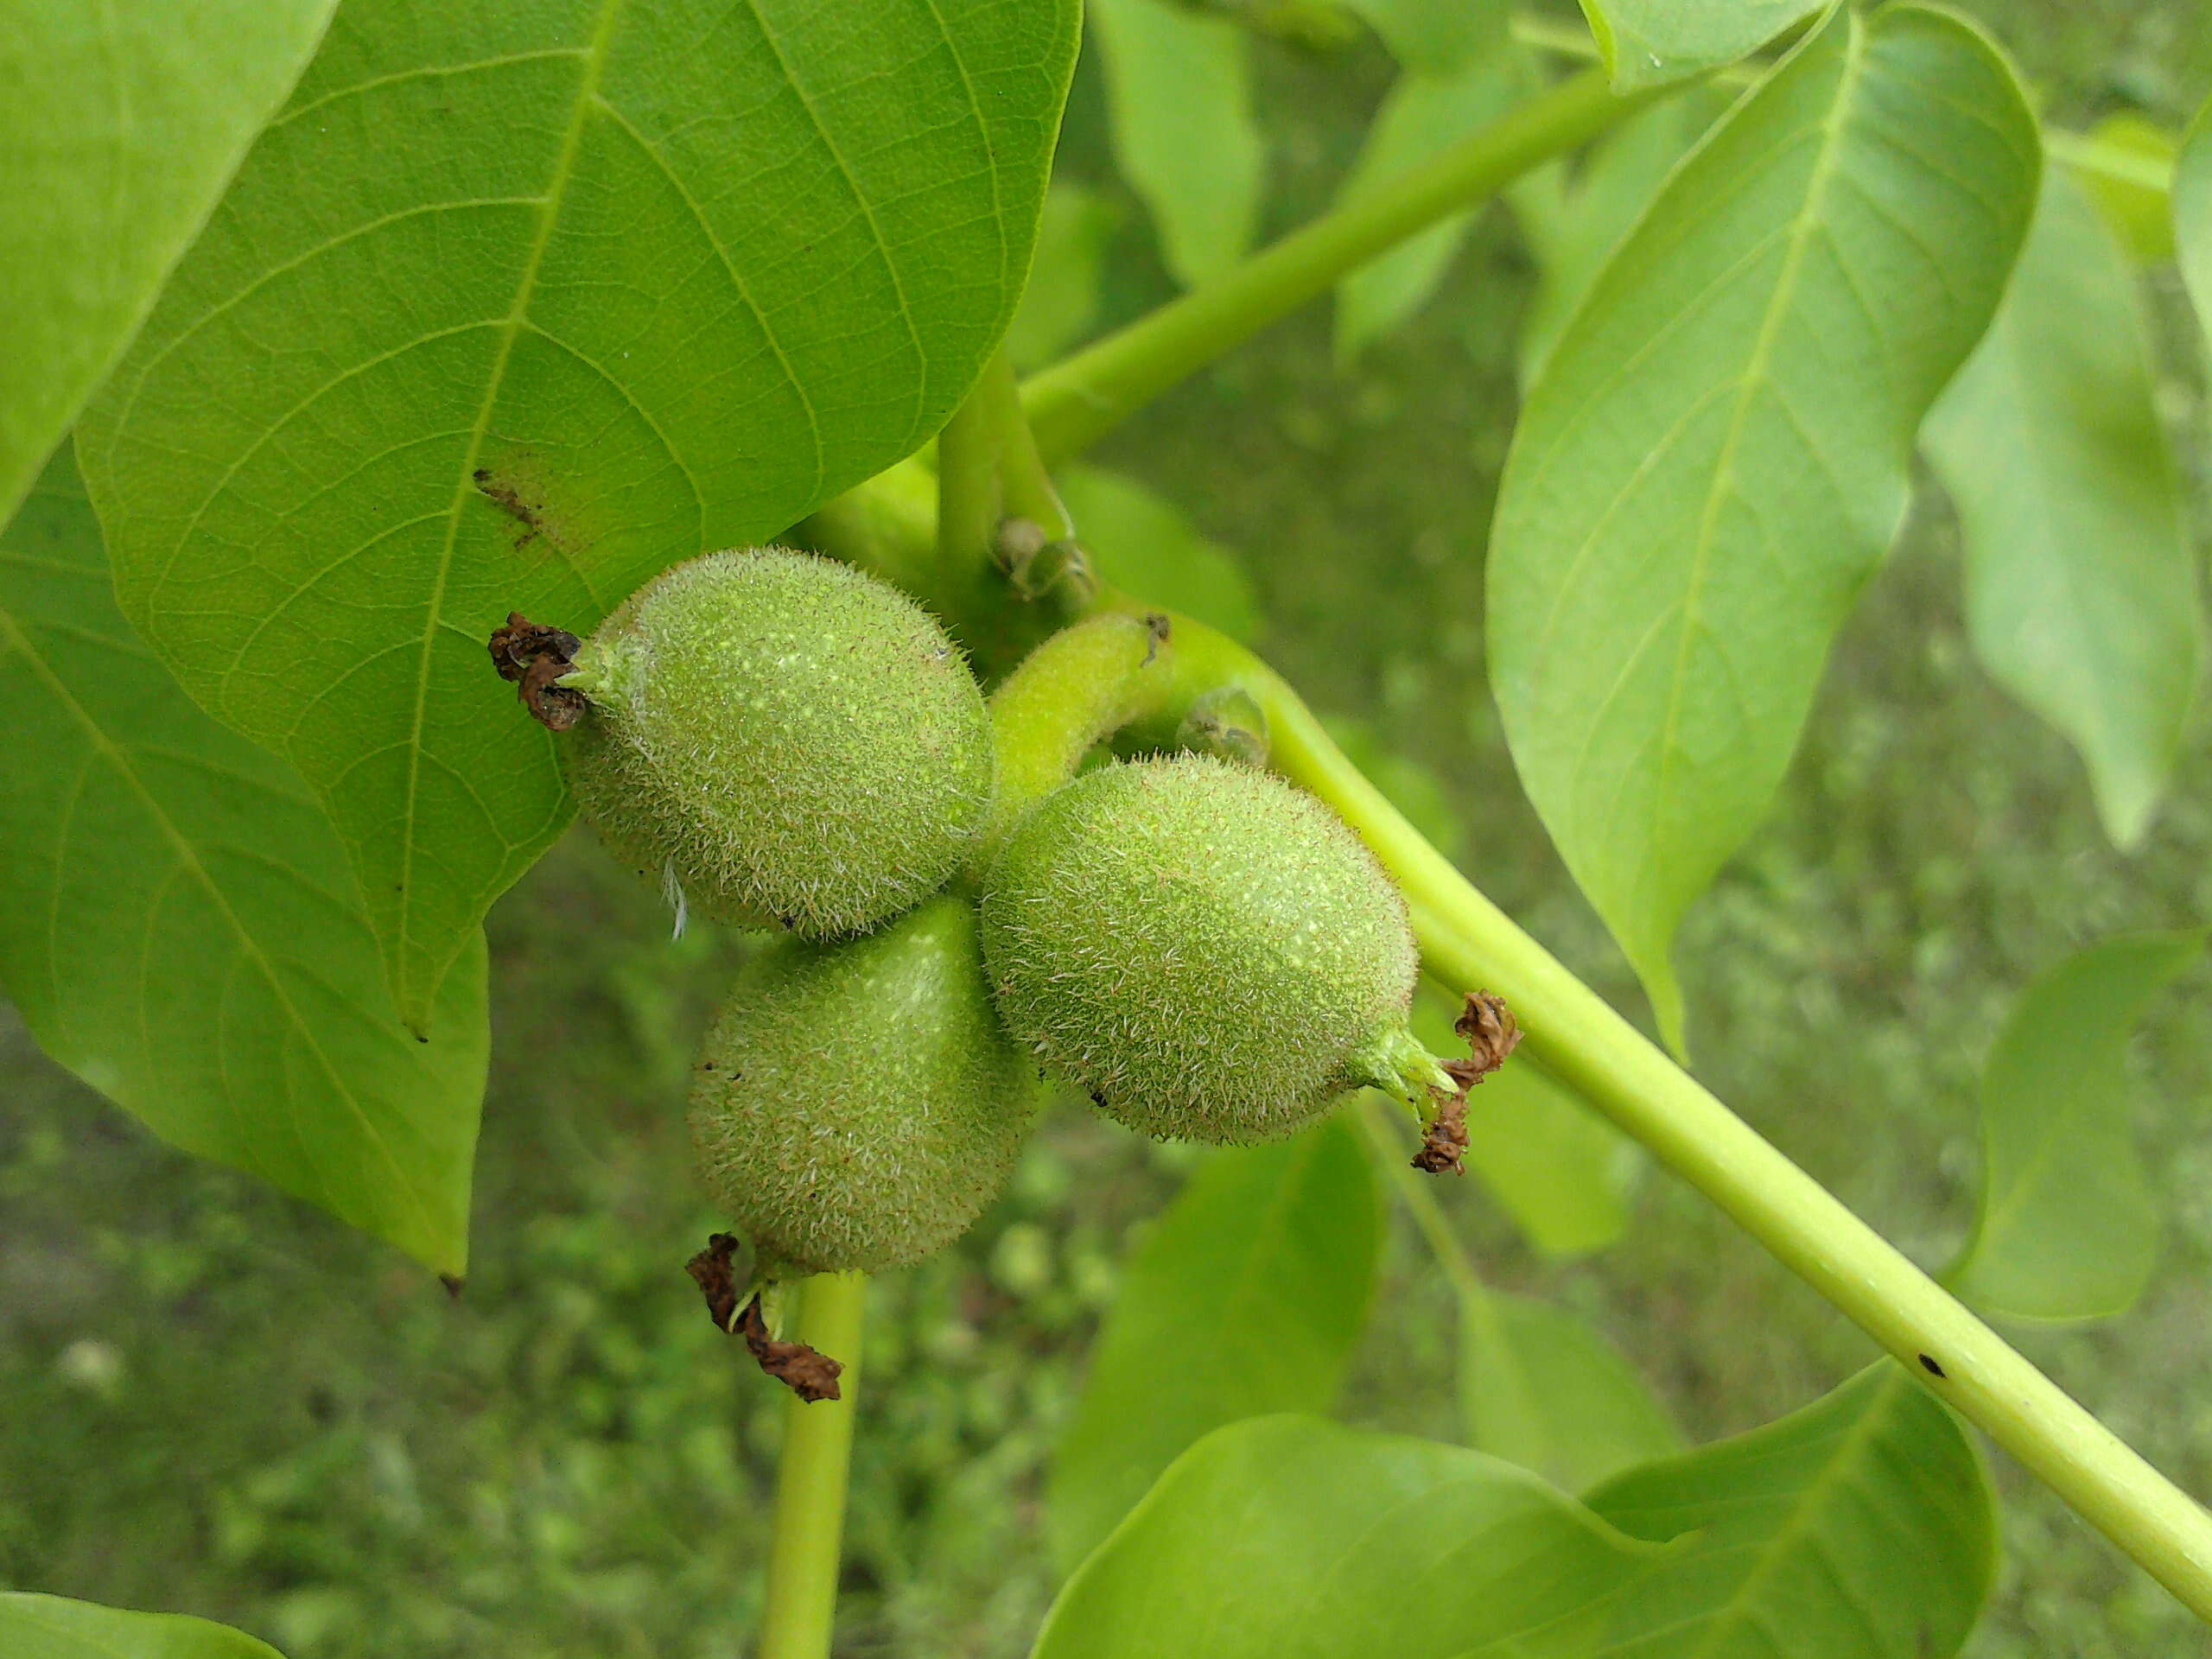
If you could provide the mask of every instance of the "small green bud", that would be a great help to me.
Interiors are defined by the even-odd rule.
[[[1124,1125],[1164,1138],[1236,1143],[1289,1135],[1351,1086],[1380,1085],[1416,1106],[1455,1084],[1406,1029],[1418,962],[1403,900],[1366,848],[1320,803],[1276,777],[1206,756],[1187,755],[1103,767],[1049,795],[1013,832],[988,874],[982,907],[985,957],[1008,1029]]]
[[[946,893],[927,902],[881,932],[831,944],[779,939],[748,964],[705,1039],[691,1093],[690,1126],[701,1171],[709,1190],[771,1275],[830,1271],[876,1272],[918,1261],[958,1237],[1004,1187],[1039,1100],[1036,1069],[999,1027],[983,976],[974,907],[962,897]]]
[[[592,709],[562,747],[582,810],[615,854],[715,918],[752,925],[783,925],[812,939],[855,933],[907,908],[945,882],[982,823],[991,799],[994,759],[983,699],[955,646],[935,620],[898,590],[849,567],[812,556],[770,548],[712,553],[666,571],[620,607],[580,650],[560,686],[583,694]]]

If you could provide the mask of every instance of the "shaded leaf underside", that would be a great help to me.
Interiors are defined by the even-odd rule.
[[[488,1045],[480,933],[448,976],[421,1042],[400,1026],[342,849],[312,798],[282,762],[201,714],[130,632],[110,594],[97,526],[65,455],[55,462],[0,542],[0,659],[14,687],[10,741],[20,766],[0,797],[0,976],[46,1052],[181,1147],[255,1174],[455,1275],[465,1270],[471,1166]]]

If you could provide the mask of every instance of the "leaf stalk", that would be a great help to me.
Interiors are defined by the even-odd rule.
[[[804,1402],[795,1395],[788,1399],[775,1499],[759,1659],[830,1659],[859,1373],[866,1277],[857,1273],[810,1276],[800,1287],[798,1325],[802,1341],[843,1362],[840,1399]]]
[[[1160,308],[1027,380],[1021,388],[1022,404],[1046,461],[1058,461],[1084,448],[1155,397],[1408,238],[1492,195],[1530,168],[1586,143],[1670,88],[1618,98],[1608,89],[1603,72],[1591,70],[1562,81],[1372,192],[1308,222],[1217,278]]]

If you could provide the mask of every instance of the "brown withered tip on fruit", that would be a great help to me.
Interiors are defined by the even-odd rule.
[[[1446,1098],[1426,1128],[1421,1146],[1410,1161],[1413,1167],[1427,1173],[1452,1173],[1464,1174],[1463,1155],[1470,1141],[1466,1122],[1467,1103],[1465,1090]]]
[[[573,658],[582,645],[577,636],[559,628],[532,623],[520,612],[511,612],[503,626],[492,632],[486,648],[501,678],[517,684],[518,698],[538,721],[555,732],[570,729],[580,721],[588,704],[581,692],[556,683],[574,667]]]
[[[742,1336],[762,1371],[782,1382],[807,1402],[839,1400],[842,1363],[799,1342],[773,1340],[767,1332],[757,1295],[747,1301],[740,1314],[736,1334]]]
[[[707,1246],[687,1261],[686,1270],[701,1289],[714,1324],[726,1333],[735,1333],[739,1300],[733,1261],[741,1242],[732,1234],[718,1233],[710,1236]]]
[[[733,1262],[741,1242],[730,1233],[712,1234],[706,1247],[690,1259],[685,1268],[700,1287],[715,1325],[727,1333],[741,1337],[763,1371],[786,1385],[807,1402],[839,1399],[842,1364],[802,1343],[776,1340],[769,1335],[757,1294],[741,1300]]]
[[[1432,1173],[1464,1173],[1463,1156],[1470,1142],[1466,1122],[1467,1096],[1471,1088],[1501,1066],[1520,1042],[1522,1033],[1510,1010],[1500,998],[1485,992],[1470,992],[1453,1028],[1470,1045],[1470,1058],[1445,1061],[1442,1066],[1457,1085],[1457,1093],[1446,1099],[1425,1129],[1422,1145],[1411,1161],[1414,1167]]]
[[[1513,1014],[1501,998],[1485,991],[1467,992],[1463,1010],[1454,1023],[1454,1033],[1468,1042],[1476,1070],[1472,1077],[1465,1080],[1470,1084],[1498,1068],[1519,1045],[1522,1034]]]

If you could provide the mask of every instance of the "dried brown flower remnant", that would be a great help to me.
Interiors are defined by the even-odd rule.
[[[1470,992],[1453,1028],[1470,1045],[1471,1058],[1444,1062],[1444,1068],[1458,1085],[1458,1093],[1446,1099],[1425,1131],[1422,1145],[1411,1161],[1414,1167],[1427,1173],[1464,1173],[1463,1155],[1469,1143],[1466,1119],[1468,1091],[1502,1065],[1519,1044],[1522,1033],[1510,1009],[1500,998],[1485,992]]]
[[[1464,1173],[1463,1155],[1470,1141],[1466,1123],[1466,1098],[1464,1091],[1446,1099],[1425,1130],[1421,1146],[1411,1160],[1412,1167],[1427,1173]]]
[[[777,1340],[769,1334],[757,1294],[741,1298],[733,1263],[741,1242],[733,1234],[719,1233],[710,1236],[707,1247],[690,1258],[685,1268],[700,1287],[715,1325],[726,1332],[741,1337],[763,1371],[786,1385],[807,1402],[839,1399],[842,1363],[802,1343]]]
[[[1478,991],[1467,993],[1463,1011],[1453,1025],[1455,1033],[1468,1041],[1476,1071],[1466,1081],[1471,1084],[1499,1067],[1517,1046],[1522,1036],[1516,1020],[1503,1000],[1491,993]]]
[[[773,1340],[767,1333],[758,1296],[748,1300],[739,1316],[737,1333],[742,1336],[763,1371],[784,1383],[805,1402],[834,1401],[841,1397],[839,1378],[844,1367],[841,1362],[823,1355],[801,1342]]]
[[[726,1333],[734,1333],[740,1300],[733,1261],[741,1244],[737,1236],[725,1232],[710,1235],[707,1246],[687,1261],[686,1270],[700,1287],[714,1324]]]
[[[518,696],[536,719],[553,731],[567,731],[579,721],[588,705],[582,693],[556,683],[574,667],[573,658],[582,644],[576,636],[558,628],[532,623],[519,612],[512,612],[487,640],[487,649],[500,677],[518,685]]]

